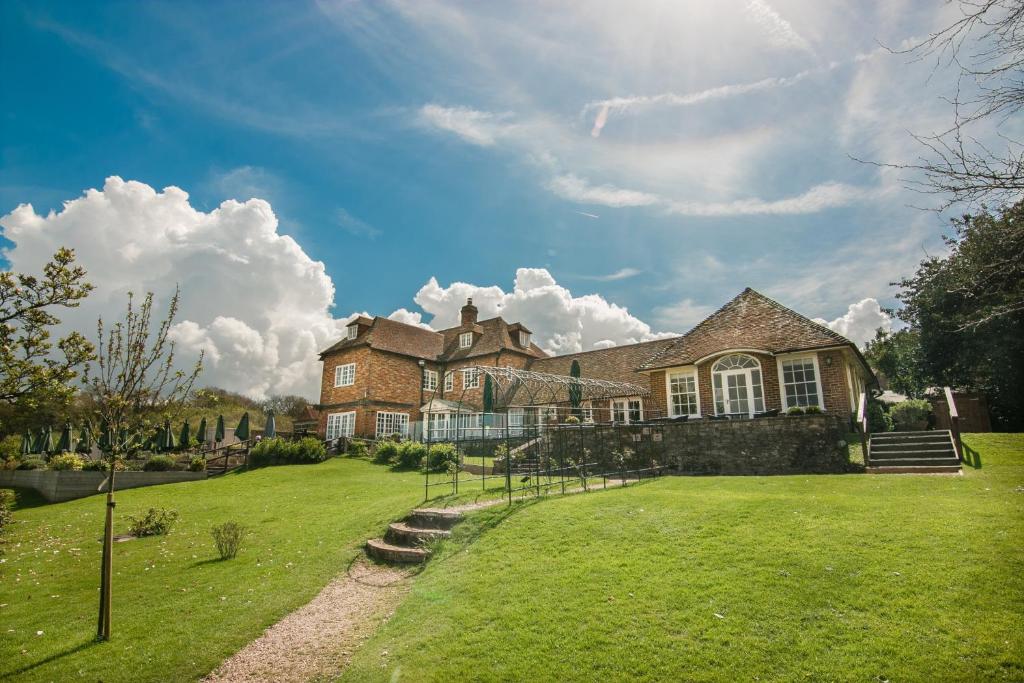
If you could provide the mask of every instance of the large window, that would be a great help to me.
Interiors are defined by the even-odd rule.
[[[473,340],[473,332],[464,332],[459,335],[459,348],[468,348],[472,346]]]
[[[423,389],[427,391],[432,391],[436,389],[438,382],[438,372],[434,370],[424,370],[423,379]]]
[[[643,421],[643,416],[642,403],[641,399],[633,398],[627,399],[619,399],[611,401],[611,407],[612,421],[627,424]]]
[[[717,415],[751,416],[755,413],[764,411],[762,376],[759,362],[753,357],[742,354],[734,354],[721,359],[712,366],[712,376],[715,404],[715,411]]]
[[[453,372],[446,372],[444,378],[444,392],[449,392],[453,391],[454,387],[454,376]]]
[[[477,368],[471,368],[462,370],[462,384],[464,389],[474,389],[479,388],[479,372]]]
[[[356,367],[355,363],[336,366],[335,371],[335,387],[350,386],[354,384]]]
[[[803,407],[812,405],[821,407],[819,388],[818,375],[813,357],[798,358],[782,360],[781,365],[782,380],[787,408],[796,406]]]
[[[394,434],[398,434],[405,438],[408,434],[408,427],[409,417],[407,413],[385,412],[378,411],[376,415],[376,434],[377,438],[386,437]]]
[[[669,403],[672,416],[692,415],[697,416],[700,412],[696,377],[694,372],[678,372],[669,374]]]
[[[328,414],[327,418],[326,439],[330,440],[342,437],[352,436],[354,433],[356,412],[346,412],[344,413],[338,413]]]

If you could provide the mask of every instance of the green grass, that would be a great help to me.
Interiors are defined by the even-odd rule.
[[[489,509],[472,515],[421,574],[392,619],[359,650],[342,680],[401,681],[500,680],[796,680],[925,681],[1024,680],[1024,435],[967,435],[966,442],[980,455],[980,468],[968,468],[963,477],[878,475],[665,478],[638,486]]]
[[[139,515],[151,506],[175,508],[182,515],[170,535],[114,544],[113,640],[108,643],[94,644],[104,498],[100,496],[54,505],[18,507],[10,533],[5,533],[0,565],[0,679],[139,681],[193,680],[201,677],[276,621],[313,597],[331,578],[343,572],[363,542],[422,500],[422,477],[415,473],[397,473],[362,461],[335,459],[322,464],[266,468],[207,481],[130,490],[117,493],[115,533],[127,532],[127,515]],[[225,520],[237,520],[252,529],[237,559],[218,561],[209,528]]]

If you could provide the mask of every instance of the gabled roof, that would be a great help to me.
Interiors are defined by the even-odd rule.
[[[509,324],[499,317],[480,321],[472,327],[462,326],[445,329],[440,332],[444,337],[444,350],[442,354],[444,361],[452,361],[492,354],[502,351],[511,351],[538,358],[544,358],[547,354],[532,342],[528,348],[520,347],[509,332]],[[465,349],[459,348],[459,334],[471,330],[478,332],[471,347]]]
[[[856,348],[850,340],[824,326],[805,317],[748,287],[730,302],[658,353],[652,355],[639,367],[644,370],[691,364],[716,353],[733,349],[748,349],[766,351],[773,354],[785,352],[846,345]]]
[[[670,338],[582,352],[533,360],[527,368],[532,371],[567,376],[571,374],[571,367],[574,360],[579,363],[581,377],[632,383],[647,386],[649,380],[637,370],[644,362],[674,344],[677,338]]]
[[[350,348],[367,345],[374,349],[430,360],[437,360],[442,351],[444,338],[440,333],[420,327],[403,323],[378,316],[374,318],[368,330],[352,340],[344,338],[319,354],[321,358],[329,354]]]

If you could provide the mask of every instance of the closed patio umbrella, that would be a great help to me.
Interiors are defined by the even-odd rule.
[[[196,438],[201,448],[205,448],[207,440],[207,421],[204,416],[200,421],[196,434]]]
[[[189,448],[191,440],[190,427],[189,423],[186,419],[180,432],[179,441],[179,447],[183,450]]]
[[[160,438],[159,450],[164,451],[170,451],[174,450],[176,446],[173,432],[170,425],[170,421],[166,420]]]
[[[92,443],[91,424],[87,420],[80,431],[75,451],[80,453],[87,454],[91,453],[92,447]]]
[[[241,441],[247,441],[250,437],[249,415],[247,410],[242,416],[238,425],[235,430],[235,436]]]
[[[53,439],[52,428],[48,426],[43,429],[40,450],[41,453],[50,454],[55,451],[55,445]]]
[[[113,450],[113,440],[110,428],[108,423],[104,421],[101,430],[97,445],[102,452],[108,453]]]
[[[56,452],[70,452],[73,450],[72,439],[72,428],[70,422],[66,422],[62,430],[58,441],[55,448]]]
[[[43,442],[46,431],[45,428],[40,428],[32,441],[31,452],[33,454],[43,454]]]
[[[23,456],[33,453],[33,441],[30,430],[26,429],[21,441],[20,448],[20,454]]]
[[[218,415],[217,422],[216,422],[214,439],[215,443],[222,442],[225,437],[225,427],[223,415]]]
[[[274,438],[276,434],[276,422],[274,413],[271,411],[267,414],[264,432],[264,438]]]

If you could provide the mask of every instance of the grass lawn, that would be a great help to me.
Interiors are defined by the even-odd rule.
[[[129,490],[117,494],[115,533],[127,532],[127,515],[139,515],[151,506],[175,508],[182,515],[170,535],[114,544],[113,640],[103,644],[94,644],[104,498],[100,496],[54,505],[29,505],[14,512],[16,522],[3,540],[0,570],[0,679],[139,681],[196,680],[261,633],[264,628],[311,599],[330,579],[343,571],[363,542],[422,500],[422,477],[415,473],[395,473],[361,460],[335,459],[322,464],[266,468],[207,481]],[[252,530],[238,558],[225,562],[217,561],[209,530],[215,523],[237,519]]]
[[[485,510],[470,517],[416,580],[411,593],[390,621],[362,647],[341,680],[786,680],[933,681],[1024,680],[1024,435],[967,435],[966,440],[980,455],[981,469],[967,469],[963,477],[880,475],[666,478],[636,486]]]

